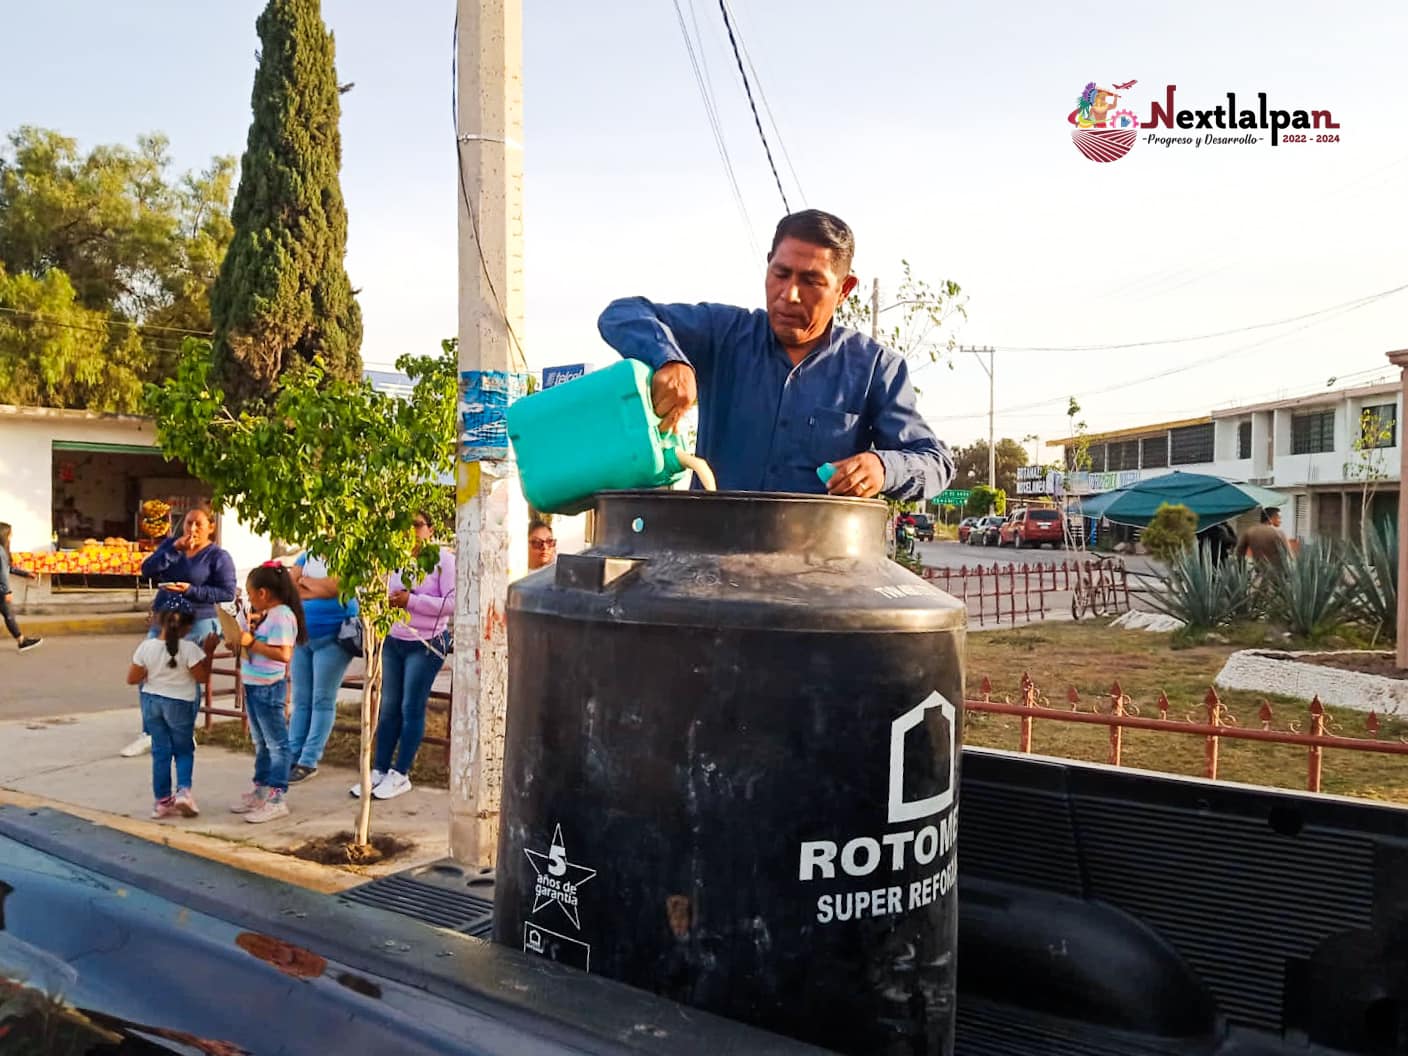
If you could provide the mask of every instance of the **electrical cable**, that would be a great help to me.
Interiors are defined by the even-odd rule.
[[[165,331],[189,336],[208,337],[213,336],[212,332],[191,330],[140,323],[108,316],[104,318],[108,326],[116,326],[145,331]],[[100,328],[67,323],[54,317],[27,310],[0,306],[0,312],[19,316],[71,329],[93,332],[103,332]]]
[[[737,31],[738,42],[756,87],[765,112],[768,116],[780,149],[803,204],[805,206],[807,197],[785,143],[779,124],[774,115],[764,89],[762,81],[754,65],[740,26]]]
[[[463,147],[458,118],[458,8],[454,20],[452,40],[452,122],[454,130],[458,181],[461,194],[470,220],[474,243],[485,281],[489,289],[517,355],[517,370],[524,373],[528,370],[526,355],[522,343],[509,318],[504,304],[494,283],[483,249],[478,220],[464,176]]]
[[[738,69],[760,138],[786,212],[790,214],[791,210],[766,136],[762,124],[740,53],[729,12],[724,0],[719,0],[719,6]]]

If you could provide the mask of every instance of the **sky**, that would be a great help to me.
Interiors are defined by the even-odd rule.
[[[846,218],[858,236],[854,269],[865,291],[878,276],[888,305],[906,259],[920,278],[959,282],[968,308],[951,333],[961,346],[995,346],[996,435],[1047,440],[1067,434],[1066,402],[1074,395],[1090,430],[1122,428],[1387,376],[1385,351],[1408,346],[1408,289],[1357,308],[1205,340],[1150,344],[1297,318],[1408,284],[1408,98],[1393,76],[1408,45],[1408,4],[1375,0],[1333,9],[1301,2],[1133,3],[1088,11],[1030,0],[1010,4],[728,0],[762,92],[763,117],[791,207],[821,207]],[[617,0],[603,5],[531,0],[524,4],[526,348],[531,365],[611,361],[594,323],[607,301],[623,295],[761,306],[765,250],[783,206],[747,106],[716,2],[679,0],[678,9],[697,40],[748,221],[744,223],[713,139],[672,0]],[[336,35],[338,79],[356,84],[342,99],[343,187],[349,211],[348,271],[361,296],[367,365],[388,365],[404,352],[432,352],[456,327],[456,188],[450,81],[452,0],[323,0],[323,16]],[[260,0],[51,1],[6,6],[6,60],[0,67],[0,130],[28,123],[57,129],[89,147],[164,131],[178,171],[244,150]],[[1066,117],[1087,81],[1107,87],[1136,80],[1119,102],[1143,119],[1174,83],[1180,108],[1213,108],[1232,90],[1249,107],[1264,90],[1272,108],[1332,110],[1340,142],[1162,147],[1142,140],[1121,161],[1096,165],[1075,150]],[[973,355],[914,365],[921,408],[941,439],[959,445],[987,435],[988,378]],[[1072,347],[1137,343],[1135,348],[1058,351]]]

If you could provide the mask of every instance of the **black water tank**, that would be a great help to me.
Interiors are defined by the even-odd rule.
[[[951,1053],[955,988],[957,794],[965,619],[963,605],[885,558],[883,502],[803,496],[649,491],[610,493],[597,499],[597,546],[516,583],[509,591],[509,695],[494,934],[498,941],[642,987],[695,1006],[847,1053]]]

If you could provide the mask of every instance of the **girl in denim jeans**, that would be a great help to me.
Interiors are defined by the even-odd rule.
[[[288,666],[296,645],[307,640],[305,619],[298,591],[287,569],[275,561],[251,570],[245,587],[253,613],[241,622],[245,629],[240,642],[241,666],[245,708],[257,752],[252,788],[230,810],[244,815],[247,822],[260,824],[289,814],[285,800],[290,766],[289,733],[285,710]]]
[[[187,638],[196,621],[192,605],[178,599],[174,608],[159,614],[161,636],[144,639],[133,655],[127,678],[128,685],[139,685],[143,725],[151,736],[154,806],[151,817],[158,819],[179,815],[193,818],[199,813],[192,794],[193,769],[195,749],[193,734],[198,705],[197,685],[209,677],[212,658],[219,642],[218,635],[209,634],[199,647]],[[172,791],[172,765],[176,771],[176,790]]]

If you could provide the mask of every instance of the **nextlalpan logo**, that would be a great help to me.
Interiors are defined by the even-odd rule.
[[[1112,162],[1126,156],[1138,141],[1161,147],[1247,146],[1265,142],[1274,147],[1291,144],[1339,143],[1341,126],[1329,109],[1278,109],[1270,106],[1266,92],[1256,92],[1255,103],[1230,91],[1214,107],[1179,108],[1176,103],[1177,85],[1167,84],[1163,101],[1150,101],[1148,117],[1141,121],[1133,110],[1119,107],[1121,97],[1139,82],[1132,80],[1107,88],[1090,81],[1082,91],[1067,119],[1075,146],[1091,161]]]

